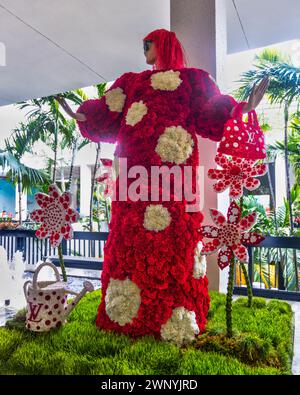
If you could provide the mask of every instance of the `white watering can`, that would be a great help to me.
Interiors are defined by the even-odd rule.
[[[67,317],[86,292],[95,290],[92,283],[86,280],[83,285],[84,287],[80,293],[77,293],[66,288],[67,284],[61,281],[59,272],[55,265],[50,262],[45,262],[40,264],[34,273],[32,281],[30,280],[25,282],[23,287],[25,296],[27,303],[26,326],[28,330],[39,332],[48,331],[53,328],[57,328],[64,324]],[[38,275],[41,269],[46,266],[49,266],[55,271],[56,281],[37,281]],[[71,303],[67,303],[67,294],[72,294],[77,296]]]

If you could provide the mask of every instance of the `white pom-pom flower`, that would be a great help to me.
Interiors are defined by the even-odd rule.
[[[122,112],[125,102],[126,96],[123,92],[123,88],[117,87],[119,88],[112,89],[106,92],[105,97],[106,103],[108,106],[110,111]]]
[[[143,103],[142,99],[141,101],[132,103],[132,104],[128,110],[126,117],[126,124],[129,125],[134,126],[139,122],[141,121],[145,114],[146,116],[147,112],[147,106]]]
[[[132,281],[128,278],[124,280],[120,280],[111,278],[108,286],[105,298],[106,313],[112,321],[117,322],[120,326],[124,326],[126,324],[131,323],[133,318],[137,316],[139,308],[141,303],[140,288]]]
[[[171,216],[167,208],[166,208],[160,204],[154,204],[146,207],[144,218],[143,226],[148,230],[155,231],[157,232],[165,229],[171,222]]]
[[[161,333],[161,338],[165,341],[171,342],[179,347],[185,344],[191,343],[195,339],[195,335],[199,334],[200,331],[196,321],[196,316],[194,311],[190,311],[183,307],[178,307],[173,310],[171,318],[164,324],[162,325],[160,333]]]
[[[162,160],[173,163],[180,164],[184,163],[189,157],[192,153],[194,144],[194,142],[189,132],[180,126],[172,126],[166,128],[164,132],[160,136],[155,150]]]
[[[179,71],[167,70],[169,71],[159,72],[153,73],[151,76],[151,86],[155,89],[170,91],[173,91],[177,89],[182,82],[180,78],[180,73]]]

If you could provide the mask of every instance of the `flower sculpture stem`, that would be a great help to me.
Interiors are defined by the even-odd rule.
[[[248,303],[248,307],[252,307],[252,303],[253,295],[252,288],[248,274],[245,264],[242,262],[240,262],[241,267],[245,278],[247,287]]]
[[[240,262],[241,267],[244,275],[247,287],[248,305],[248,307],[252,307],[252,305],[253,293],[251,284],[247,269],[246,268],[244,262]],[[243,196],[241,196],[240,201],[240,207],[242,213],[243,207]]]
[[[233,256],[232,258],[229,267],[228,283],[227,287],[226,304],[226,319],[227,333],[227,337],[232,337],[233,333],[232,328],[232,300],[233,296],[234,276],[234,266],[235,260]]]
[[[67,276],[65,267],[64,262],[62,250],[62,246],[61,243],[58,247],[58,253],[60,265],[62,271],[63,281],[66,282],[67,282]]]

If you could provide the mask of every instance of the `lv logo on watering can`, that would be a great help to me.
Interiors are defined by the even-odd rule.
[[[45,262],[40,264],[34,273],[32,281],[26,281],[23,288],[27,303],[26,326],[28,330],[39,332],[48,331],[53,328],[57,328],[64,324],[69,314],[87,291],[93,291],[94,289],[93,285],[88,281],[83,282],[84,287],[80,293],[76,293],[66,288],[66,284],[60,280],[60,275],[55,265],[50,262]],[[46,266],[49,266],[55,271],[56,281],[37,281],[38,275],[41,269]],[[71,303],[67,303],[67,294],[73,294],[77,296]]]

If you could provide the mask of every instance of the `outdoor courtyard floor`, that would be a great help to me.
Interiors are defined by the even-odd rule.
[[[199,375],[203,374],[264,375],[268,374],[279,375],[292,373],[293,340],[294,331],[292,307],[289,303],[276,300],[267,301],[261,298],[254,298],[252,308],[247,308],[247,299],[242,297],[235,300],[233,304],[233,320],[234,336],[229,340],[225,335],[225,295],[214,292],[210,292],[211,302],[206,333],[198,337],[193,344],[180,348],[147,336],[136,340],[132,339],[125,335],[99,330],[95,325],[95,318],[100,299],[100,290],[96,290],[83,298],[68,318],[68,322],[62,328],[46,333],[33,333],[24,329],[23,317],[8,322],[6,327],[0,328],[0,374],[65,374],[69,375],[80,374],[157,374],[184,374]]]

